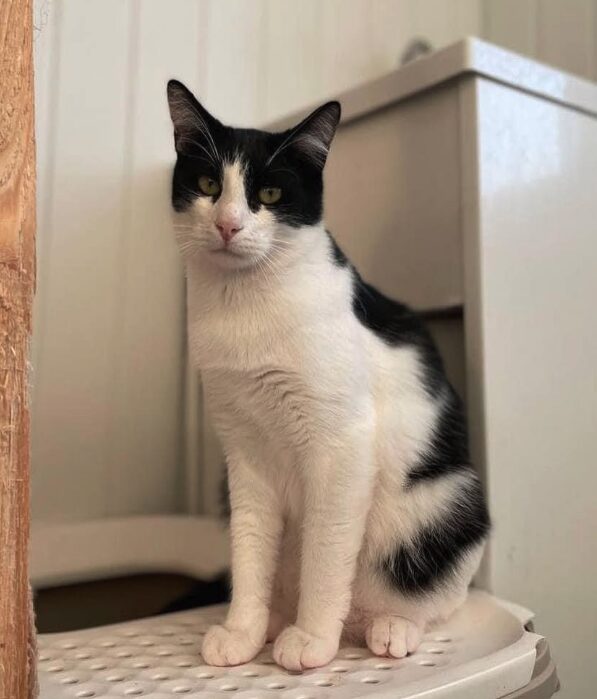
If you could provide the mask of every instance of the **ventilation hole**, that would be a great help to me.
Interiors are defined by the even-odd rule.
[[[348,668],[344,666],[335,666],[331,668],[331,671],[337,673],[344,673],[348,672]]]
[[[124,694],[128,696],[137,695],[142,695],[143,693],[143,689],[137,688],[131,688],[126,690],[125,690]]]
[[[433,648],[435,649],[429,649],[426,653],[438,655],[443,654],[446,652],[442,649],[437,649]]]
[[[225,691],[234,691],[238,690],[238,686],[233,684],[224,684],[219,687],[220,690]]]
[[[80,653],[82,652],[75,654],[75,658],[81,660],[85,660],[90,658],[92,656],[88,653]]]
[[[162,681],[171,679],[171,676],[167,674],[162,672],[154,673],[151,677],[151,679],[159,681]]]
[[[144,640],[140,642],[141,647],[142,646],[149,647],[149,646],[153,646],[156,644],[152,641],[146,640]]]
[[[126,677],[120,674],[114,674],[116,675],[111,675],[106,678],[108,682],[117,682],[124,681]]]
[[[120,651],[116,653],[116,657],[121,658],[128,658],[132,657],[132,653],[128,651]]]
[[[169,657],[173,655],[172,651],[164,650],[160,650],[162,651],[158,651],[158,656],[163,657]]]
[[[280,682],[274,682],[269,684],[266,686],[270,689],[285,689],[287,685],[284,684]]]
[[[178,661],[176,664],[177,667],[186,668],[192,667],[193,663],[190,661]]]
[[[175,693],[180,694],[189,693],[191,690],[191,688],[187,686],[176,686],[178,687],[174,687],[172,691]]]
[[[213,679],[214,675],[208,672],[200,672],[195,676],[199,679]]]
[[[47,671],[52,673],[61,672],[65,669],[63,665],[54,665],[47,668]]]
[[[130,631],[125,631],[123,635],[130,638],[135,637],[139,635],[137,631],[136,631],[128,630]]]
[[[354,653],[347,653],[345,657],[352,660],[360,659],[363,657],[362,654],[352,652]]]
[[[65,642],[59,645],[59,647],[66,650],[71,650],[76,648],[77,647],[75,643],[71,642]]]
[[[375,665],[375,668],[381,670],[391,670],[393,666],[387,663],[379,663]]]
[[[380,682],[380,680],[376,678],[371,677],[367,677],[362,679],[362,682],[368,684],[376,684]]]
[[[145,669],[149,668],[149,663],[145,662],[139,662],[141,661],[133,663],[133,667],[137,669]]]
[[[193,645],[194,641],[187,639],[186,639],[179,641],[180,645],[187,646]]]
[[[103,670],[107,669],[107,668],[106,664],[102,663],[95,663],[90,666],[90,669],[95,670]]]
[[[252,678],[258,677],[259,675],[260,674],[254,671],[245,671],[241,674],[245,677]]]
[[[432,667],[436,666],[436,663],[428,660],[421,660],[423,661],[419,661],[419,665],[423,666]]]
[[[74,684],[78,684],[80,680],[77,678],[71,677],[67,677],[60,680],[62,684],[66,684],[70,685]]]
[[[89,690],[82,690],[76,694],[76,697],[81,698],[85,698],[94,697],[96,696],[95,691]]]
[[[116,643],[113,641],[104,641],[100,643],[100,646],[106,648],[112,648],[116,646]]]
[[[333,683],[331,681],[327,680],[319,680],[315,683],[319,686],[322,687],[329,687],[333,686]]]
[[[452,640],[453,639],[447,636],[438,636],[434,638],[435,641],[441,643],[450,643]]]

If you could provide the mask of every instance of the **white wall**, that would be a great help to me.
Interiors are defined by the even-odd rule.
[[[168,197],[171,136],[164,94],[165,81],[173,72],[195,84],[198,80],[197,44],[200,31],[200,6],[196,3],[184,3],[184,17],[167,10],[173,4],[115,0],[66,1],[39,4],[36,41],[38,173],[39,180],[38,287],[34,320],[32,457],[33,465],[33,513],[36,518],[84,518],[127,513],[177,510],[180,503],[180,460],[183,323],[182,280],[178,258],[169,229]],[[164,35],[173,37],[162,53]]]
[[[524,54],[586,78],[597,81],[597,0],[483,0],[482,11],[483,36],[489,40],[519,53]]]

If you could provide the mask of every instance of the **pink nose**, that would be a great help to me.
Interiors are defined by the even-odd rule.
[[[237,219],[221,219],[216,222],[216,227],[219,232],[221,237],[226,244],[242,229]]]

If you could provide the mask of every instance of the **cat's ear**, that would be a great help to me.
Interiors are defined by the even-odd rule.
[[[174,128],[175,147],[177,152],[181,152],[184,148],[185,142],[196,141],[198,137],[203,136],[208,142],[213,141],[213,133],[221,124],[199,102],[188,88],[178,80],[169,80],[167,87],[167,92],[169,109]]]
[[[287,146],[292,148],[298,155],[308,160],[321,169],[325,164],[329,150],[340,119],[341,111],[340,102],[332,101],[320,106],[295,127],[289,130],[278,152]]]

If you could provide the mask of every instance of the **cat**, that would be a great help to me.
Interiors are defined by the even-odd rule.
[[[227,666],[249,662],[271,640],[275,662],[293,672],[326,665],[336,656],[342,636],[351,643],[365,643],[375,655],[401,658],[416,650],[428,625],[449,615],[464,601],[491,526],[480,482],[470,463],[463,406],[447,379],[437,349],[414,311],[384,296],[360,276],[322,223],[323,169],[341,114],[339,102],[327,102],[290,130],[279,133],[227,127],[210,114],[183,84],[170,80],[167,91],[176,151],[172,190],[176,237],[186,268],[189,352],[196,367],[201,370],[204,391],[227,461],[231,503],[232,598],[225,624],[210,628],[203,641],[202,656],[209,665]],[[346,197],[365,197],[367,192],[346,191]]]

